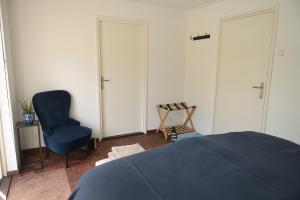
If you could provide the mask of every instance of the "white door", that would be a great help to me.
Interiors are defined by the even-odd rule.
[[[274,10],[269,12],[246,16],[223,21],[221,33],[217,88],[214,127],[214,133],[221,133],[235,131],[264,131],[263,122],[266,96],[266,92],[268,88],[268,79],[273,51],[273,39],[275,14]]]
[[[3,136],[2,127],[2,123],[1,114],[0,117],[0,183],[2,178],[3,178],[3,174],[2,171],[3,173],[2,164],[2,150],[4,149],[3,142]]]
[[[100,57],[102,81],[101,80],[102,96],[102,131],[103,137],[109,137],[132,133],[143,131],[143,123],[145,84],[144,76],[145,72],[145,26],[141,24],[119,21],[100,20]]]
[[[1,114],[0,115],[0,183],[2,178],[3,178],[3,165],[2,160],[3,160],[5,156],[4,151],[3,135],[2,127],[2,123]]]

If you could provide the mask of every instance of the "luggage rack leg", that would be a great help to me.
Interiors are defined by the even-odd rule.
[[[187,117],[183,125],[183,126],[187,126],[187,123],[190,122],[190,124],[194,132],[195,128],[192,120],[192,118],[191,118],[194,113],[196,109],[196,107],[192,107],[191,110],[187,109],[186,108]]]
[[[157,111],[160,119],[160,123],[158,129],[156,130],[157,134],[159,131],[162,131],[164,134],[166,140],[168,137],[166,129],[164,125],[165,122],[167,117],[170,112],[171,111],[167,111],[164,115],[165,116],[163,116],[159,107],[158,105],[157,107]]]

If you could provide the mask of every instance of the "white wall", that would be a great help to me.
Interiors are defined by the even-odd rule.
[[[188,12],[188,35],[210,33],[212,37],[212,39],[195,42],[187,40],[187,51],[186,62],[187,64],[185,97],[187,101],[198,105],[198,110],[195,114],[195,124],[198,131],[208,134],[212,133],[214,108],[214,103],[216,87],[219,35],[220,20],[225,17],[237,15],[272,7],[280,5],[278,30],[275,53],[282,48],[286,53],[284,57],[275,57],[274,60],[273,74],[270,97],[266,132],[300,143],[300,108],[299,104],[300,100],[300,61],[299,57],[300,47],[300,40],[296,39],[300,36],[300,26],[297,24],[300,18],[300,0],[224,0],[224,1],[207,6],[192,10]]]
[[[3,43],[1,43],[0,52],[1,57],[0,62],[0,109],[1,121],[3,132],[3,139],[4,145],[6,166],[4,167],[8,171],[14,171],[18,169],[17,162],[17,157],[16,157],[18,149],[16,149],[15,141],[13,113],[14,108],[13,103],[14,105],[14,86],[13,71],[10,54],[9,43],[9,32],[7,24],[6,2],[5,0],[1,0],[1,20],[1,38]],[[6,175],[6,172],[3,174]]]
[[[293,141],[300,143],[300,89],[300,41],[298,38],[300,34],[300,27],[299,23],[300,15],[300,0],[286,0],[281,2],[281,9],[279,20],[279,27],[277,35],[277,43],[276,50],[285,50],[285,56],[281,57],[275,56],[270,100],[269,108],[266,131],[275,135],[284,137]]]
[[[199,105],[194,117],[195,124],[198,131],[208,134],[212,132],[215,92],[216,86],[219,32],[219,24],[221,18],[272,7],[280,5],[278,31],[276,45],[276,50],[284,49],[286,53],[284,57],[275,57],[266,132],[274,134],[300,143],[300,134],[297,134],[300,115],[298,103],[300,99],[299,69],[299,61],[296,57],[299,51],[299,27],[296,23],[300,17],[299,0],[226,0],[192,10],[188,12],[187,31],[186,36],[186,13],[180,10],[163,8],[124,1],[102,0],[10,0],[8,4],[9,10],[16,90],[17,98],[29,97],[40,91],[55,89],[67,89],[73,94],[72,116],[82,121],[84,125],[93,127],[95,135],[99,135],[99,129],[97,87],[97,53],[96,16],[101,15],[145,20],[149,22],[149,70],[148,129],[157,128],[158,120],[155,109],[156,104],[183,100],[185,90],[185,99],[188,103]],[[212,39],[195,42],[188,40],[189,35],[207,33],[212,35]],[[26,135],[24,147],[29,148],[36,146],[37,142],[35,136],[31,133]],[[185,63],[186,65],[186,80],[184,88],[184,83]]]
[[[30,97],[37,92],[56,89],[64,89],[70,91],[73,97],[72,102],[72,115],[85,125],[93,128],[95,136],[99,136],[99,128],[97,86],[97,34],[96,17],[99,15],[130,18],[140,20],[145,20],[149,22],[149,59],[148,80],[149,85],[148,92],[148,129],[155,129],[158,125],[158,119],[155,108],[155,104],[181,101],[184,97],[184,86],[185,58],[186,13],[180,10],[164,8],[123,1],[105,0],[9,0],[8,4],[15,77],[17,99]],[[30,132],[23,140],[23,147],[28,148],[37,146],[37,138]]]

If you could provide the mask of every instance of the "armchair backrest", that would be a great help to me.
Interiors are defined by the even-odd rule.
[[[71,95],[66,91],[60,90],[56,90],[54,91],[50,91],[38,93],[33,96],[32,100],[35,111],[40,121],[44,134],[49,135],[51,135],[53,129],[59,126],[66,124],[69,119],[69,115],[71,103]]]

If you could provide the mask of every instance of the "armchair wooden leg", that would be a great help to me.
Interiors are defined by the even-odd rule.
[[[50,149],[47,148],[46,151],[46,158],[49,158]]]
[[[70,167],[68,165],[68,152],[66,155],[65,165],[66,163],[66,168]]]

